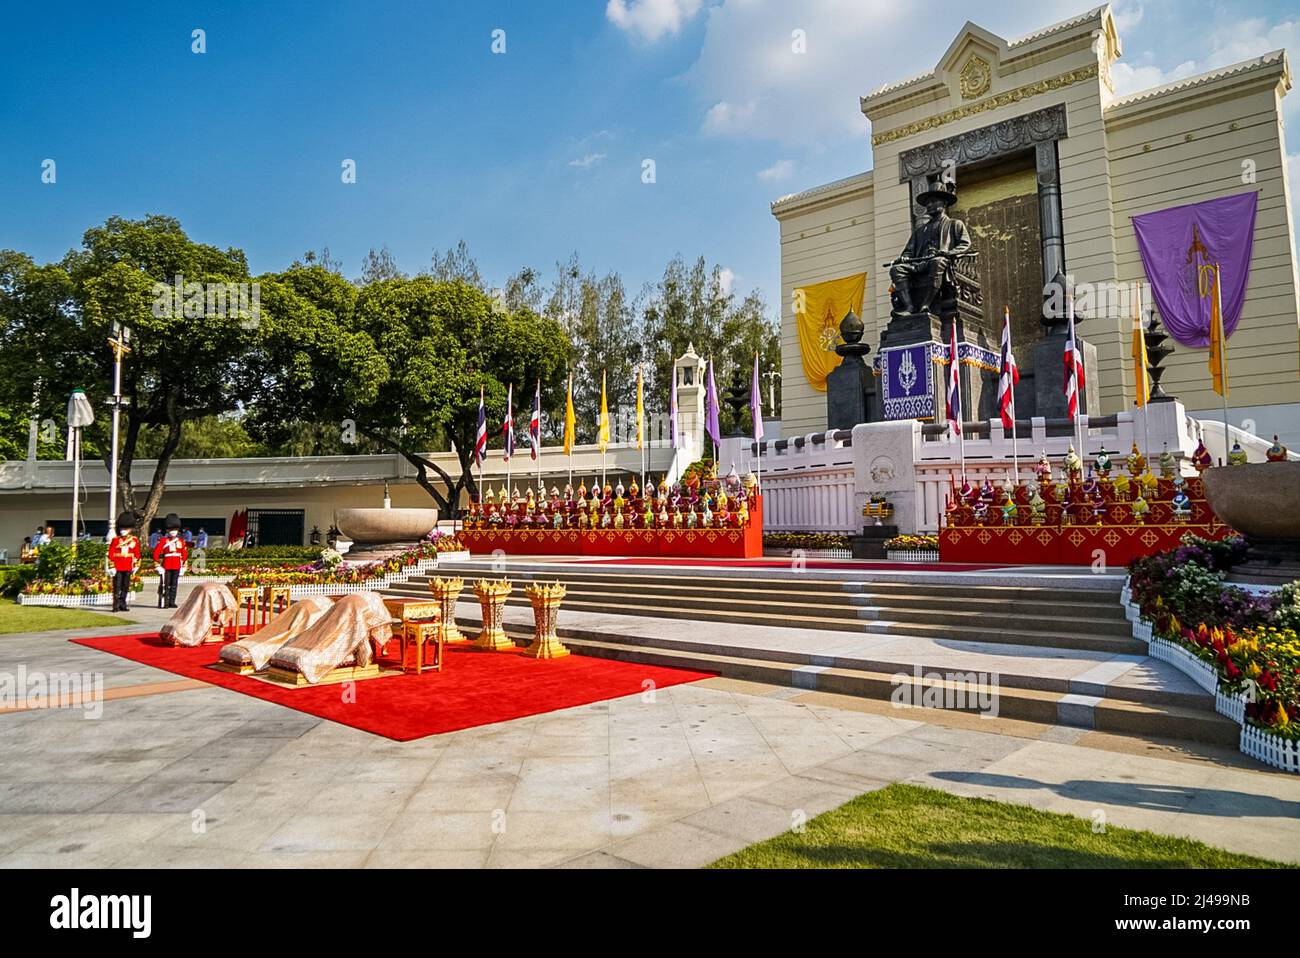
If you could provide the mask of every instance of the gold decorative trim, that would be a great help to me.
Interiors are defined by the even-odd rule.
[[[972,116],[1018,102],[1029,97],[1056,90],[1098,77],[1099,64],[1092,65],[1031,84],[901,127],[872,136],[872,147],[898,140]]]
[[[992,73],[990,63],[985,59],[977,54],[973,54],[966,62],[959,75],[960,89],[963,99],[970,100],[975,99],[987,93],[991,86]]]

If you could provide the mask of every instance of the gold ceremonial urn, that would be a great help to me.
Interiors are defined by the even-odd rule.
[[[440,604],[440,618],[441,640],[445,645],[467,644],[471,641],[458,628],[455,621],[455,606],[464,585],[463,579],[456,577],[446,579],[435,577],[429,581],[429,587],[433,596]]]
[[[504,633],[503,622],[505,600],[513,590],[508,580],[489,581],[480,579],[474,586],[474,591],[479,600],[482,611],[482,630],[477,638],[472,644],[472,648],[487,651],[496,651],[514,649],[514,642]]]
[[[571,655],[570,651],[559,640],[556,634],[559,607],[566,593],[566,587],[561,583],[557,582],[551,585],[533,584],[526,588],[525,592],[532,605],[535,621],[534,639],[523,653],[528,656],[540,659],[553,659]]]

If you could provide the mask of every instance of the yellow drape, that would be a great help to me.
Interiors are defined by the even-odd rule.
[[[575,443],[576,420],[572,394],[572,374],[570,374],[568,382],[565,417],[564,440],[563,452],[571,456]]]
[[[861,317],[866,284],[866,273],[861,273],[794,289],[793,296],[802,363],[805,376],[810,385],[818,391],[826,391],[826,377],[840,363],[841,357],[833,351],[839,339],[839,323],[851,309]]]
[[[1134,362],[1135,384],[1135,403],[1138,408],[1144,407],[1149,399],[1150,386],[1149,377],[1147,369],[1149,364],[1141,318],[1141,306],[1139,293],[1133,321],[1132,346],[1132,357]]]
[[[1227,354],[1227,337],[1224,332],[1221,309],[1221,281],[1219,265],[1201,266],[1198,274],[1201,297],[1210,297],[1211,313],[1208,365],[1212,380],[1212,387],[1215,392],[1226,398],[1228,394]]]
[[[609,417],[607,402],[605,371],[602,371],[601,400],[598,428],[598,446],[601,453],[605,452],[610,440]]]

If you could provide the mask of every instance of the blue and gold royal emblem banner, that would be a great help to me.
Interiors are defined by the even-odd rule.
[[[922,343],[885,350],[882,354],[883,365],[882,386],[884,420],[929,419],[935,418],[935,403],[933,369],[931,354],[933,343]]]

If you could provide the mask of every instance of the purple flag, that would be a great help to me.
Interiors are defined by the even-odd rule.
[[[718,397],[714,377],[713,362],[711,357],[708,364],[706,394],[706,432],[715,444],[720,444],[720,431]]]
[[[1201,268],[1220,264],[1222,277],[1222,316],[1225,335],[1231,335],[1240,319],[1252,252],[1258,193],[1251,192],[1180,206],[1132,217],[1140,254],[1163,324],[1175,341],[1187,347],[1205,347],[1209,344],[1212,297],[1203,294]]]
[[[759,372],[759,358],[756,352],[754,363],[750,401],[754,440],[757,442],[762,440],[764,435]]]

